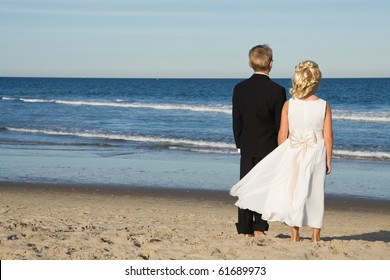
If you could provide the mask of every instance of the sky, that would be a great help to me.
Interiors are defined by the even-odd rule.
[[[266,43],[273,49],[274,64],[270,76],[276,78],[291,78],[295,66],[301,61],[309,59],[317,62],[325,77],[390,77],[390,0],[267,0],[76,0],[0,0],[0,77],[82,77],[137,78],[242,78],[253,74],[248,65],[248,52],[253,46]]]

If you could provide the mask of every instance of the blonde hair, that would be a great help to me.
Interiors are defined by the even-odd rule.
[[[249,52],[249,63],[251,67],[255,71],[265,71],[270,70],[270,64],[273,58],[273,55],[272,50],[268,45],[264,44],[262,45],[258,45],[252,48]]]
[[[293,86],[290,92],[294,98],[303,99],[315,93],[318,88],[322,75],[317,63],[312,61],[308,60],[300,63],[295,67],[295,74],[292,79],[292,84]]]

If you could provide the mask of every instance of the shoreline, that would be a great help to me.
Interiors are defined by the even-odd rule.
[[[277,222],[272,222],[266,237],[246,238],[236,233],[235,224],[238,209],[234,206],[235,198],[230,196],[227,191],[180,189],[86,185],[79,185],[0,182],[0,210],[4,217],[0,221],[0,259],[7,260],[29,259],[82,260],[102,259],[111,260],[139,259],[144,260],[231,260],[235,259],[298,260],[310,259],[315,260],[390,260],[390,204],[388,200],[367,199],[326,195],[324,225],[319,243],[310,242],[311,229],[306,227],[301,230],[302,241],[298,242],[290,242],[290,228]]]
[[[105,194],[129,195],[146,196],[151,192],[162,197],[167,196],[192,198],[193,199],[202,197],[206,197],[210,200],[216,200],[230,204],[235,202],[235,197],[229,196],[229,190],[194,188],[189,188],[150,186],[122,185],[116,184],[106,184],[58,183],[44,183],[36,182],[32,183],[28,182],[0,181],[0,189],[6,189],[10,190],[18,188],[24,188],[25,190],[29,190],[33,188],[44,190],[42,189],[61,192],[77,192],[94,194],[98,193]],[[351,204],[354,209],[358,209],[368,207],[371,209],[380,208],[386,209],[390,211],[390,199],[354,195],[338,194],[325,194],[325,207],[328,206],[332,208],[342,209],[344,205]]]

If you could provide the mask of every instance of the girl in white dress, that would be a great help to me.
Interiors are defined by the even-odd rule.
[[[321,79],[321,73],[317,64],[312,61],[304,61],[295,68],[295,74],[292,80],[293,86],[291,90],[292,98],[285,103],[282,112],[280,129],[278,137],[278,147],[260,162],[229,191],[231,195],[239,198],[235,205],[241,208],[252,210],[262,214],[263,219],[270,221],[280,221],[291,226],[292,241],[300,241],[299,228],[303,226],[309,226],[313,228],[312,241],[317,243],[320,239],[320,231],[323,223],[324,207],[324,190],[325,174],[329,174],[332,170],[331,163],[333,147],[333,139],[331,109],[328,103],[315,95]]]

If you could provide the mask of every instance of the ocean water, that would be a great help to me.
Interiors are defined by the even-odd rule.
[[[239,159],[232,135],[231,120],[231,96],[234,85],[243,79],[83,79],[61,78],[0,78],[0,181],[14,181],[132,186],[152,186],[228,190],[238,180]],[[390,199],[390,78],[371,79],[323,79],[317,95],[328,101],[332,108],[335,143],[334,150],[334,171],[327,179],[326,193]],[[288,90],[291,86],[289,79],[273,79]]]

